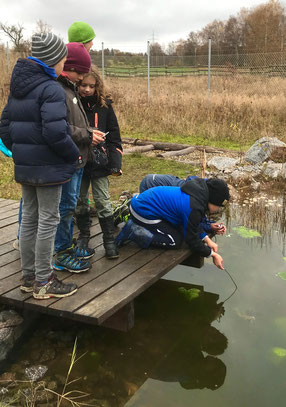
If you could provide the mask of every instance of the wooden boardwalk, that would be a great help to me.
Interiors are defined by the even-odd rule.
[[[78,285],[77,293],[69,297],[59,299],[35,300],[31,294],[21,292],[19,288],[21,275],[21,268],[19,251],[13,249],[13,243],[16,237],[18,226],[18,215],[19,201],[0,199],[0,302],[17,307],[68,318],[97,325],[102,325],[121,330],[129,330],[134,324],[134,314],[133,299],[149,287],[178,264],[190,261],[191,251],[187,249],[172,250],[152,249],[144,250],[132,244],[127,245],[120,249],[120,255],[118,259],[108,260],[104,255],[101,230],[96,217],[91,228],[91,235],[90,246],[96,250],[95,256],[91,259],[92,267],[87,273],[73,274],[66,272],[57,272],[58,277],[66,282],[73,281]]]

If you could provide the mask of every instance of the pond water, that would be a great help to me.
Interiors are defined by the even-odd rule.
[[[232,205],[225,219],[228,228],[226,236],[218,236],[219,251],[224,259],[224,265],[239,288],[235,291],[234,283],[226,272],[218,269],[207,259],[203,268],[195,269],[184,266],[177,266],[159,282],[137,299],[135,305],[135,327],[127,334],[106,329],[64,321],[42,316],[6,367],[6,371],[16,373],[17,379],[23,379],[25,369],[32,365],[46,365],[48,370],[43,380],[57,392],[61,392],[70,361],[74,341],[77,336],[77,355],[84,355],[73,367],[71,379],[81,378],[70,385],[71,389],[81,390],[90,394],[84,401],[96,406],[157,407],[217,406],[222,407],[249,407],[284,406],[286,397],[286,282],[277,273],[286,272],[286,244],[285,201],[280,197],[267,200],[263,197],[255,202],[246,200],[239,205]],[[238,226],[244,226],[258,231],[262,235],[250,238],[240,236]]]

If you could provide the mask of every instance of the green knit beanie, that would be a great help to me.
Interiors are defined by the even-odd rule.
[[[91,41],[95,38],[96,34],[95,35],[94,31],[90,25],[84,22],[75,22],[69,27],[68,32],[68,41],[71,42],[86,43]]]

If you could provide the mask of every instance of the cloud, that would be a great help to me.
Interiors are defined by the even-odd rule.
[[[196,31],[215,19],[225,20],[231,15],[235,15],[243,7],[249,7],[260,4],[261,0],[219,0],[212,2],[205,0],[198,2],[192,2],[188,0],[172,0],[168,2],[164,0],[110,0],[106,2],[95,0],[69,0],[68,2],[56,0],[50,0],[46,2],[39,0],[23,0],[19,2],[8,0],[1,0],[1,15],[0,20],[9,24],[21,22],[26,29],[26,35],[30,36],[36,25],[36,21],[41,19],[53,27],[53,31],[67,40],[67,29],[73,21],[85,21],[93,27],[97,35],[95,43],[96,49],[100,48],[102,41],[110,47],[119,48],[115,44],[124,46],[132,44],[145,49],[147,40],[151,38],[153,33],[158,42],[169,42],[183,37],[185,39],[190,31]],[[3,34],[0,38],[3,41]]]

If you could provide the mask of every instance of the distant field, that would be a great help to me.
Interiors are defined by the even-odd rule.
[[[147,98],[147,89],[146,66],[112,66],[106,69],[106,82],[114,97],[114,107],[116,111],[123,136],[183,143],[211,145],[233,149],[246,150],[254,141],[263,136],[274,136],[286,142],[286,92],[286,79],[282,76],[272,76],[274,67],[261,65],[250,68],[235,68],[231,65],[212,67],[211,84],[211,93],[208,92],[208,78],[206,68],[182,66],[151,67],[150,96],[149,102]],[[10,56],[8,65],[5,54],[0,55],[0,112],[3,108],[8,98],[10,77],[16,58]]]

